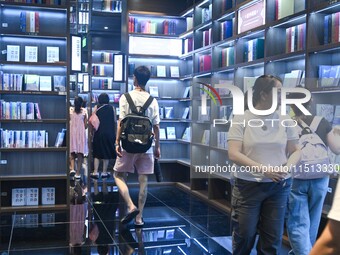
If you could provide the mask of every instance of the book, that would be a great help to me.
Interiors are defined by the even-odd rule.
[[[36,46],[25,46],[25,62],[38,62],[38,47]]]
[[[183,133],[182,138],[183,140],[190,141],[191,139],[191,127],[186,127],[186,128]]]
[[[34,113],[35,119],[41,120],[41,115],[39,105],[38,103],[34,103]]]
[[[26,204],[26,189],[24,188],[13,188],[12,191],[12,206],[25,206]]]
[[[18,62],[20,61],[20,46],[18,45],[7,45],[7,61],[11,61]]]
[[[166,136],[166,132],[165,128],[160,128],[159,131],[160,129],[159,133],[160,131],[160,137],[161,141],[163,138],[164,140],[167,139]]]
[[[186,87],[183,93],[183,98],[188,98],[190,95],[190,87]]]
[[[47,64],[48,63],[58,62],[59,60],[59,47],[46,47]]]
[[[26,205],[38,205],[39,201],[39,189],[37,188],[26,188]]]
[[[65,92],[66,90],[66,76],[54,75],[53,78],[53,87],[54,91],[61,92]]]
[[[166,128],[167,132],[167,139],[176,139],[176,131],[175,127],[168,127]]]
[[[209,145],[210,139],[210,130],[204,130],[203,133],[201,141],[201,143],[205,145]]]
[[[189,109],[191,108],[187,107],[186,107],[183,112],[182,119],[187,119],[189,116]]]
[[[52,77],[50,76],[40,76],[39,79],[39,90],[42,91],[52,91]]]
[[[24,78],[25,82],[25,90],[28,91],[39,91],[39,75],[29,74],[25,74]]]
[[[293,14],[294,12],[294,4],[295,0],[277,0],[276,3],[276,15],[277,19],[280,19]],[[298,0],[297,2],[299,2]]]
[[[161,106],[159,108],[159,113],[160,119],[163,119],[164,117],[164,108],[165,107]]]
[[[160,66],[157,66],[157,77],[166,77],[166,66],[162,65],[158,65]]]
[[[175,78],[176,78],[180,77],[179,70],[179,66],[170,66],[170,77]]]
[[[158,98],[159,96],[158,90],[158,86],[149,86],[149,92],[151,96]]]
[[[55,213],[42,213],[41,216],[41,226],[44,227],[54,227],[55,225]]]
[[[172,107],[164,107],[164,114],[166,119],[170,119],[174,117],[174,108]]]
[[[42,187],[42,195],[41,204],[44,205],[54,205],[55,203],[55,188],[53,187]]]

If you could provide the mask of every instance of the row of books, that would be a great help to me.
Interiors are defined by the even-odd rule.
[[[39,17],[39,12],[27,11],[22,11],[20,14],[20,28],[21,32],[30,33],[39,33],[40,28]]]
[[[232,105],[223,105],[219,107],[219,119],[223,119],[228,120],[232,117],[232,109],[233,111]]]
[[[66,0],[1,0],[0,2],[7,2],[12,3],[10,2],[19,3],[31,3],[38,4],[55,5],[65,5]]]
[[[206,121],[210,121],[210,106],[207,106],[206,108],[206,112],[204,113],[202,112],[202,108],[200,105],[198,108],[198,116],[197,120],[201,122]]]
[[[210,45],[212,42],[212,29],[210,28],[207,30],[203,31],[202,46],[204,47]]]
[[[304,23],[296,26],[290,27],[286,29],[286,53],[288,53],[303,50],[305,46],[306,38],[306,24]]]
[[[155,34],[174,35],[176,34],[176,30],[177,24],[175,20],[168,20],[166,19],[161,22],[158,22],[151,20],[144,19],[140,20],[134,17],[129,17],[129,21],[128,26],[129,33],[140,33]]]
[[[0,119],[9,119],[7,120],[16,119],[28,120],[31,119],[41,119],[40,108],[39,110],[39,105],[38,103],[28,102],[22,102],[18,101],[14,102],[7,102],[3,100],[0,100]]]
[[[0,131],[0,144],[1,148],[44,148],[48,147],[48,132],[45,130],[5,130],[1,128]]]
[[[244,60],[247,62],[257,60],[255,59],[260,59],[264,57],[264,39],[262,38],[255,38],[257,39],[249,40],[245,45]]]
[[[66,76],[55,75],[53,76],[43,76],[32,74],[16,74],[4,73],[0,70],[0,88],[5,91],[55,91],[62,92],[66,91]],[[53,79],[53,85],[52,82],[52,77]]]
[[[291,88],[295,87],[299,85],[303,86],[304,85],[304,81],[305,73],[303,70],[292,70],[291,72],[287,73],[284,74],[283,81],[283,87],[291,87]]]
[[[88,25],[89,23],[89,12],[87,11],[80,11],[78,14],[78,20],[79,18],[78,24],[80,25]],[[86,26],[87,27],[82,27],[88,29],[88,27]]]
[[[233,36],[233,20],[227,20],[221,23],[220,24],[220,40],[224,40],[225,39]]]
[[[20,60],[20,46],[18,45],[7,45],[7,56],[6,61],[19,62]],[[25,50],[24,61],[27,62],[38,62],[38,46],[25,46]],[[47,46],[46,49],[46,60],[44,60],[48,63],[52,63],[60,61],[59,60],[59,47],[55,47]]]
[[[176,128],[172,126],[171,126],[164,128],[160,128],[160,139],[163,140],[172,140],[176,139]]]
[[[339,86],[340,74],[340,65],[321,65],[319,66],[318,75],[319,75],[318,86],[320,87]]]
[[[107,68],[104,67],[106,66],[100,65],[95,65],[93,66],[92,67],[92,74],[94,75],[105,76],[107,72],[105,72]],[[112,74],[112,71],[111,72]]]
[[[221,67],[224,67],[232,65],[236,62],[235,61],[234,47],[229,47],[221,50],[220,58],[221,60]]]
[[[39,188],[13,188],[12,191],[12,206],[32,206],[39,205],[39,199],[41,205],[54,205],[55,203],[55,187],[41,187],[41,197],[39,197]]]
[[[340,28],[340,12],[336,12],[325,16],[324,19],[324,44],[340,42],[340,34],[339,32]]]
[[[156,98],[160,97],[159,94],[158,86],[150,85],[149,87],[149,91],[150,95]],[[186,87],[183,93],[182,98],[188,98],[189,96],[190,91],[190,87]],[[172,98],[170,97],[165,97],[168,98]]]
[[[159,109],[160,118],[163,119],[173,119],[174,117],[174,107],[170,106],[160,106]],[[185,107],[187,108],[184,108],[181,118],[182,119],[190,119],[190,107]]]
[[[115,54],[106,52],[101,52],[100,54],[100,58],[101,62],[106,63],[113,63],[113,55]]]
[[[120,98],[121,94],[116,92],[111,93],[109,92],[105,92],[108,94],[110,102],[117,103],[118,103]],[[98,103],[98,99],[99,95],[103,92],[92,91],[92,102],[94,103]]]
[[[201,18],[202,16],[201,20],[203,24],[204,23],[212,19],[212,4],[210,4],[208,8],[202,8],[201,11]]]
[[[211,57],[212,59],[211,55],[207,54],[208,55],[201,55],[198,57],[198,61],[199,69],[198,67],[199,72],[207,71],[211,70]]]
[[[103,0],[102,3],[102,10],[105,11],[118,12],[122,12],[122,1]]]
[[[153,66],[155,65],[151,65],[147,67],[149,68],[151,75],[151,77],[157,77],[164,78],[168,77],[175,78],[179,78],[180,76],[180,70],[179,66],[169,66],[161,65]],[[128,66],[128,74],[132,76],[135,68],[135,63],[129,63]]]
[[[45,228],[48,227],[54,227],[55,225],[55,215],[54,211],[49,213],[41,213],[41,218],[39,222],[39,214],[35,213],[33,214],[20,214],[17,213],[13,215],[12,214],[11,225],[12,223],[14,228],[37,228],[40,226]]]

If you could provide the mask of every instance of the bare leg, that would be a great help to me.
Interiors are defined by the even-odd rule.
[[[70,158],[70,171],[75,170],[75,158],[76,154],[75,153],[71,153]]]
[[[136,221],[138,222],[142,222],[142,220],[143,210],[146,202],[147,196],[147,192],[148,176],[146,175],[140,174],[138,177],[139,184],[140,186],[138,204],[138,208],[140,212],[136,217]]]
[[[77,164],[76,175],[78,175],[79,177],[82,167],[83,159],[83,155],[82,153],[78,153],[77,156]]]
[[[126,184],[124,177],[124,173],[119,173],[115,171],[114,174],[115,182],[118,187],[120,193],[126,203],[128,208],[128,212],[130,212],[136,208],[136,207],[132,201],[129,192],[129,190]]]
[[[109,165],[109,160],[107,159],[103,159],[103,173],[107,173],[108,163]]]
[[[94,169],[93,173],[96,174],[98,173],[98,169],[100,161],[98,158],[94,158]]]

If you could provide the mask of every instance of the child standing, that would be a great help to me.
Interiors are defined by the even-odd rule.
[[[86,110],[82,107],[83,103],[83,99],[80,97],[75,97],[74,102],[74,110],[70,116],[70,151],[71,155],[70,170],[70,175],[75,174],[75,179],[81,179],[80,171],[82,166],[84,155],[86,152],[86,133],[85,131],[87,123],[87,117]],[[77,167],[75,172],[75,164],[75,160],[77,157]]]

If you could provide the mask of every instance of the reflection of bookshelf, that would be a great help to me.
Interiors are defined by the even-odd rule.
[[[2,10],[1,19],[14,24],[14,17],[18,17],[18,26],[12,26],[4,25],[0,27],[1,40],[3,48],[7,50],[7,56],[2,57],[0,92],[2,108],[5,112],[5,117],[0,119],[2,136],[6,138],[0,149],[2,158],[6,161],[1,167],[0,180],[1,192],[8,195],[0,197],[0,212],[19,210],[25,212],[30,212],[36,208],[40,210],[58,210],[68,208],[68,152],[67,146],[64,142],[57,148],[53,147],[59,130],[69,130],[68,111],[68,91],[65,86],[68,82],[67,75],[69,71],[67,56],[69,45],[67,34],[69,34],[68,19],[69,1],[62,0],[55,4],[33,4],[23,1],[16,3],[9,1],[2,2]],[[54,202],[48,205],[42,202],[41,197],[43,187],[49,187],[55,190]],[[11,199],[17,195],[17,189],[24,189],[26,198],[23,204],[19,204]],[[63,77],[64,88],[57,91],[53,90],[54,77]],[[53,19],[53,30],[50,25]]]

